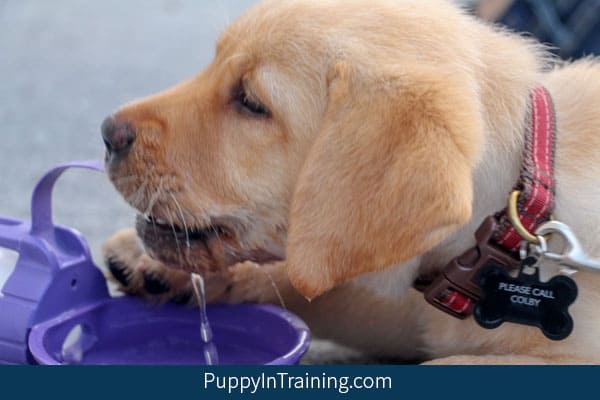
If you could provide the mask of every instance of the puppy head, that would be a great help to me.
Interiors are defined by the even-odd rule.
[[[470,70],[471,49],[457,45],[466,39],[456,35],[463,17],[442,3],[377,1],[376,7],[362,2],[296,0],[288,2],[270,1],[256,7],[229,28],[218,43],[215,59],[200,75],[165,92],[124,107],[106,122],[104,135],[108,145],[107,166],[111,179],[128,201],[148,218],[139,217],[138,231],[150,253],[170,265],[196,271],[221,269],[245,259],[260,262],[286,258],[292,283],[307,297],[313,297],[353,276],[396,264],[428,249],[469,218],[471,203],[471,168],[479,153],[481,124],[476,89]]]
[[[275,1],[257,7],[229,27],[218,42],[214,61],[197,76],[159,94],[127,104],[106,120],[102,129],[107,148],[107,170],[113,183],[129,203],[140,211],[136,228],[149,253],[169,265],[193,271],[219,270],[240,261],[249,260],[264,262],[284,258],[288,215],[295,180],[312,137],[317,131],[326,100],[323,72],[326,63],[325,48],[313,29],[304,26],[306,16],[295,15],[295,10],[311,9],[302,4],[288,5]]]

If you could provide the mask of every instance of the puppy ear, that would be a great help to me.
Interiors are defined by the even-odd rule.
[[[311,299],[353,277],[401,263],[430,249],[470,219],[472,207],[472,168],[482,148],[482,120],[476,92],[466,75],[403,66],[375,74],[361,75],[343,63],[336,66],[329,80],[329,101],[321,129],[309,152],[297,182],[290,212],[287,252],[288,270],[291,282],[300,293]]]

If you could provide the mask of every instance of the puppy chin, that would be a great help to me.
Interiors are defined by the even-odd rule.
[[[169,267],[202,274],[209,273],[226,272],[228,268],[240,262],[249,261],[261,264],[283,260],[284,256],[281,251],[277,251],[278,247],[268,248],[256,248],[245,246],[230,233],[221,229],[199,230],[188,232],[183,231],[176,227],[153,223],[142,216],[138,216],[136,220],[136,227],[137,233],[149,255],[165,264]]]
[[[161,224],[153,223],[139,215],[136,220],[136,227],[137,233],[149,255],[170,267],[198,273],[215,272],[225,268],[227,264],[222,257],[216,257],[218,250],[212,242],[226,239],[217,237],[216,233],[212,236],[186,233],[175,227],[167,227]]]

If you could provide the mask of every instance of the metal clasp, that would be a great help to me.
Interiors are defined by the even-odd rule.
[[[563,238],[565,243],[565,247],[561,253],[552,252],[547,250],[543,252],[543,257],[555,261],[560,265],[576,269],[596,272],[600,272],[600,261],[589,257],[585,252],[575,234],[569,226],[559,221],[548,221],[537,228],[536,235],[540,236],[557,234]]]

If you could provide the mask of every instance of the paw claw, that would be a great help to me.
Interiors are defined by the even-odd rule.
[[[184,291],[179,293],[174,297],[172,298],[172,302],[183,305],[184,304],[189,304],[191,300],[192,296],[192,292],[190,291]]]
[[[146,273],[144,276],[144,287],[147,293],[155,295],[167,293],[170,289],[170,286],[163,280],[159,277],[153,274]]]
[[[112,275],[119,283],[125,287],[129,286],[129,277],[127,271],[127,267],[119,262],[113,258],[109,258],[106,260],[106,264],[109,270]]]

